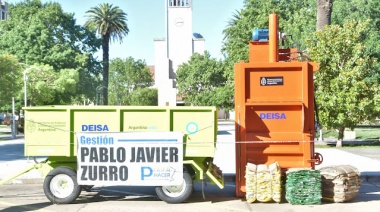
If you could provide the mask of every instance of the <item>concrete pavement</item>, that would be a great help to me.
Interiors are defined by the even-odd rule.
[[[0,140],[0,180],[4,179],[6,178],[35,164],[33,158],[29,158],[24,156],[24,139],[23,135],[18,135],[16,139],[11,139],[11,137],[3,136],[2,135],[2,139],[7,139],[5,140]],[[32,170],[27,173],[20,176],[7,183],[8,184],[30,184],[43,182],[43,179],[40,173],[36,170]]]

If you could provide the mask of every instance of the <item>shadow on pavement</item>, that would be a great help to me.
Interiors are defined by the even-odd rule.
[[[221,131],[218,131],[218,134],[216,135],[231,135],[231,133],[225,130]]]
[[[105,186],[103,187],[95,187],[87,192],[83,190],[80,196],[73,204],[78,204],[96,202],[101,202],[113,200],[114,201],[126,201],[130,200],[137,201],[162,201],[157,196],[155,192],[155,187],[147,186]],[[186,201],[180,204],[192,203],[205,202],[222,202],[239,199],[235,195],[235,186],[227,185],[223,190],[218,187],[214,185],[207,184],[202,186],[202,183],[194,183],[194,191],[191,197]]]
[[[22,143],[18,144],[9,144],[8,143],[7,148],[0,148],[0,161],[8,161],[25,159],[26,158],[24,155],[24,144]]]
[[[41,203],[27,204],[23,205],[11,206],[2,210],[2,212],[22,212],[33,211],[44,210],[42,209],[49,206],[53,203],[47,202],[43,202],[45,203]]]
[[[361,185],[359,193],[359,196],[353,201],[355,202],[372,201],[376,201],[380,200],[380,186],[379,179],[375,179],[368,177],[370,178],[364,178]]]

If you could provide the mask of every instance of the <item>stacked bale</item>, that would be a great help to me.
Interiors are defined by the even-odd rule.
[[[321,168],[320,170],[322,177],[322,196],[323,200],[327,201],[336,202],[345,202],[350,201],[356,198],[359,194],[360,187],[361,181],[361,175],[358,169],[350,165],[342,165],[338,166],[332,166]]]
[[[320,171],[316,170],[304,169],[290,169],[287,171],[286,190],[286,199],[289,203],[294,204],[301,204],[305,205],[314,204],[320,204],[322,196],[321,191],[321,178]]]
[[[281,201],[281,170],[277,162],[268,166],[264,164],[257,165],[249,163],[246,166],[246,198],[248,203],[251,203],[255,201],[264,202],[268,202],[272,201],[279,202]]]
[[[267,166],[265,164],[261,164],[257,166],[257,171],[256,175],[257,183],[257,200],[261,202],[267,202],[271,201],[272,197],[271,184],[271,175],[269,171]]]
[[[246,180],[246,199],[248,203],[252,203],[256,201],[256,173],[257,167],[256,165],[251,163],[247,163],[246,168],[246,172],[245,176]]]
[[[271,179],[272,195],[272,199],[276,202],[281,202],[282,194],[282,178],[281,169],[278,163],[276,162],[277,163],[270,164],[268,167],[269,171],[271,175]]]

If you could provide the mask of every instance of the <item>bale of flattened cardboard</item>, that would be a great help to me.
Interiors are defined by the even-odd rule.
[[[347,202],[352,200],[356,198],[359,194],[360,187],[361,183],[361,174],[357,168],[350,165],[339,165],[337,166],[330,166],[319,169],[321,173],[322,177],[322,198],[324,201],[337,202]]]
[[[279,202],[281,201],[281,171],[280,167],[276,161],[275,163],[268,165],[262,164],[256,165],[251,163],[247,163],[246,168],[246,176],[245,174],[246,182],[246,198],[248,203],[251,203],[255,201],[264,202],[268,202],[272,201]]]
[[[321,204],[321,200],[322,196],[321,191],[321,176],[319,170],[303,169],[289,169],[286,173],[286,199],[289,203],[294,204],[310,205],[311,204]]]

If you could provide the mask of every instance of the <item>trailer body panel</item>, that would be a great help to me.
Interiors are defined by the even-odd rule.
[[[184,134],[185,149],[184,158],[201,157],[214,157],[217,128],[217,111],[215,107],[179,107],[131,106],[47,106],[45,107],[29,107],[25,108],[25,156],[56,156],[75,157],[77,154],[77,142],[75,138],[75,132],[141,132],[176,131]]]

